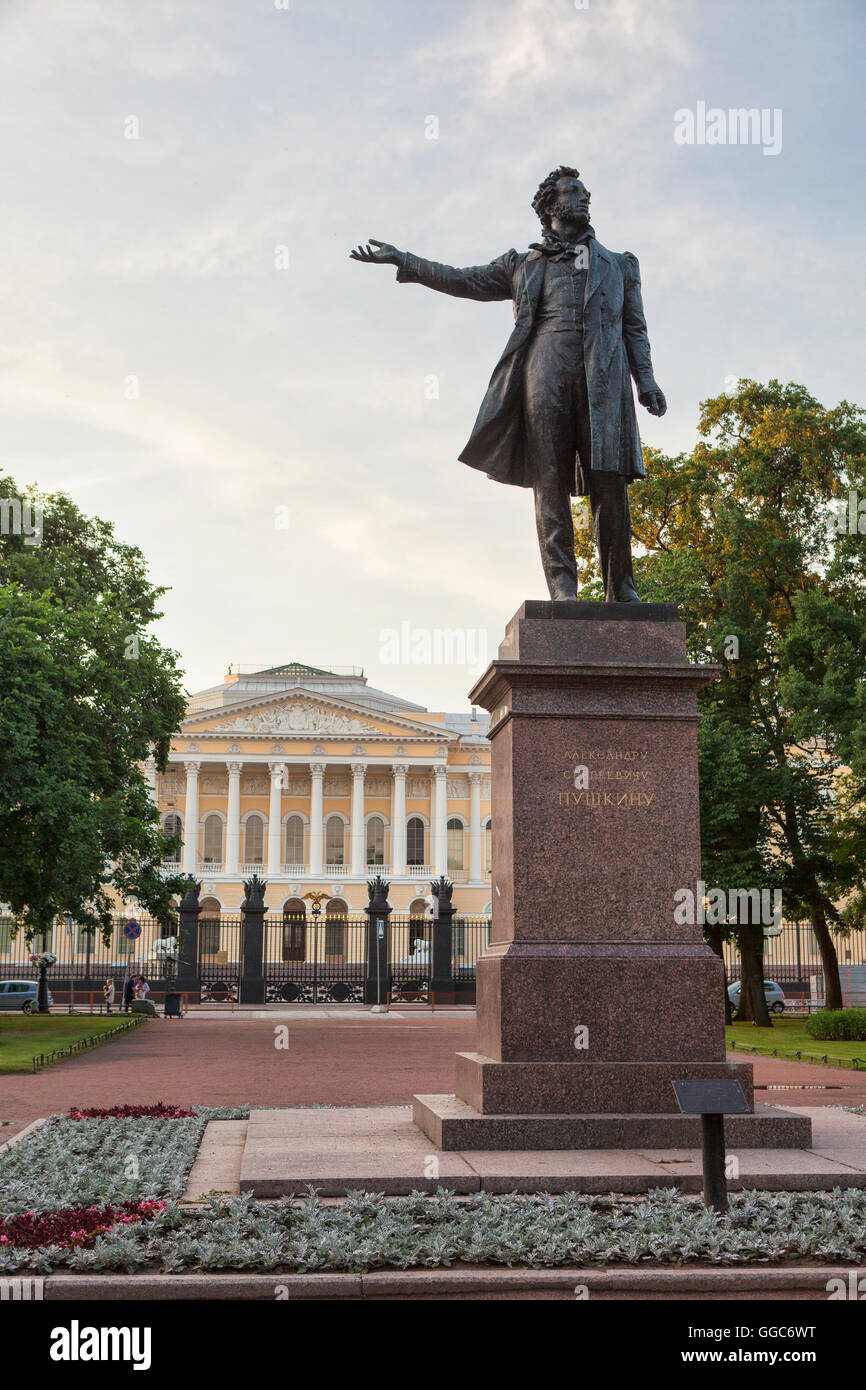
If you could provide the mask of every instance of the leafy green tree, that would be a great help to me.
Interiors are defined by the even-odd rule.
[[[835,934],[848,930],[838,905],[866,883],[866,505],[866,434],[863,410],[844,402],[826,409],[800,385],[743,381],[735,393],[703,402],[697,445],[691,454],[670,458],[649,450],[649,478],[632,491],[633,529],[644,555],[635,563],[640,590],[646,600],[677,602],[687,625],[691,659],[721,664],[721,678],[702,691],[699,742],[704,879],[715,887],[779,887],[786,915],[810,918],[821,955],[828,1008],[842,1007]],[[742,953],[744,976],[741,1011],[766,1024],[761,964],[762,936],[752,922],[727,923]],[[578,558],[584,577],[591,572],[590,538],[578,531]]]
[[[47,927],[56,914],[69,913],[80,924],[108,935],[114,894],[135,898],[154,915],[169,916],[171,895],[181,888],[181,879],[163,880],[158,865],[177,841],[163,834],[140,763],[150,755],[164,769],[172,736],[186,708],[175,656],[147,633],[164,590],[150,584],[142,552],[117,540],[111,524],[83,514],[66,495],[18,494],[11,479],[0,476],[0,507],[5,517],[0,552],[0,895],[30,934]],[[32,523],[28,535],[14,504],[22,500],[41,509],[41,542]]]

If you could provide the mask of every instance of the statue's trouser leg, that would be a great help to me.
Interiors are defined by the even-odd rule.
[[[528,452],[532,468],[537,533],[543,568],[550,595],[553,600],[574,600],[577,596],[577,573],[571,503],[575,477],[575,455],[580,445],[581,427],[588,418],[585,402],[585,383],[581,335],[566,332],[539,334],[529,348],[524,376],[524,417]]]
[[[621,474],[592,471],[589,476],[589,499],[597,548],[605,590],[605,599],[609,602],[640,602],[634,583],[632,567],[630,510],[627,479]]]
[[[570,490],[567,481],[563,482],[552,469],[536,479],[534,488],[536,527],[544,572],[550,596],[554,600],[574,600],[577,596],[577,576]]]

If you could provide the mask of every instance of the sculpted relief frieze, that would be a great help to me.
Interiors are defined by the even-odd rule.
[[[227,784],[227,779],[221,775],[203,775],[201,779],[201,792],[207,794],[226,794],[228,789]]]
[[[238,716],[224,728],[232,732],[279,734],[297,733],[334,734],[367,734],[380,732],[375,725],[344,713],[303,701],[295,701],[280,707],[259,711],[243,716]]]
[[[243,795],[263,795],[269,792],[269,778],[264,775],[250,775],[242,779],[241,791]]]

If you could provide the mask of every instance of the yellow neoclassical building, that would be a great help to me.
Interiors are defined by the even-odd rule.
[[[182,726],[172,742],[169,765],[161,776],[152,761],[146,769],[165,830],[181,834],[183,845],[177,860],[165,863],[165,873],[182,870],[203,879],[201,899],[210,911],[237,912],[244,894],[243,879],[256,871],[268,881],[266,900],[270,913],[305,909],[304,894],[321,889],[330,895],[331,910],[356,912],[368,903],[366,880],[377,873],[391,881],[389,899],[396,912],[420,911],[432,877],[445,874],[455,883],[453,902],[461,914],[481,915],[490,913],[490,765],[487,712],[438,713],[369,686],[362,670],[325,670],[294,663],[263,670],[231,669],[221,684],[191,696]]]

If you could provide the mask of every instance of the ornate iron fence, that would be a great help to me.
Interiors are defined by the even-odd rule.
[[[143,914],[114,914],[109,942],[67,919],[57,919],[51,930],[30,941],[9,917],[0,916],[0,979],[36,979],[39,971],[29,962],[29,954],[52,950],[58,960],[48,973],[48,986],[57,1005],[86,1003],[89,993],[99,1002],[106,979],[115,983],[115,1007],[122,1007],[122,987],[129,975],[144,975],[156,996],[169,986],[175,975],[178,927]],[[366,912],[347,916],[307,915],[265,916],[263,929],[262,965],[267,1003],[332,1004],[363,1004],[369,963],[369,921]],[[389,993],[395,1002],[430,1002],[436,924],[429,919],[391,913],[388,923],[388,971],[381,983],[382,999]],[[199,917],[195,956],[202,1003],[238,1002],[244,962],[244,930],[242,914]],[[489,941],[490,918],[455,916],[452,923],[451,986],[462,1003],[474,1001],[476,962]]]
[[[266,1002],[286,1004],[363,1004],[369,968],[369,921],[366,913],[342,916],[292,914],[265,917],[263,940],[263,968]],[[391,914],[388,920],[388,976],[380,982],[382,1000],[389,994],[393,1002],[430,1002],[432,982],[435,923],[431,919]],[[452,926],[451,984],[461,1002],[474,1002],[476,961],[489,943],[490,919],[485,917],[455,917]]]
[[[783,921],[779,932],[764,933],[763,970],[765,979],[774,981],[783,987],[785,994],[805,999],[823,994],[823,966],[816,938],[809,922]],[[846,968],[866,965],[866,932],[853,930],[848,936],[834,934],[833,939],[836,947],[843,984]],[[724,942],[723,956],[729,985],[741,979],[742,969],[740,954],[733,942]]]
[[[100,932],[74,923],[71,918],[57,918],[50,929],[29,939],[10,916],[0,916],[0,979],[37,979],[39,970],[30,963],[30,954],[50,952],[58,958],[47,974],[49,990],[56,1004],[83,1003],[89,994],[101,995],[103,985],[110,979],[115,985],[115,1007],[122,1007],[122,987],[126,979],[143,975],[149,984],[162,987],[172,974],[176,955],[177,927],[144,914],[127,913],[113,915],[110,938],[106,941]]]
[[[368,920],[365,914],[335,917],[287,914],[281,917],[267,916],[264,922],[263,949],[263,969],[266,1001],[270,1003],[325,1004],[363,1003],[368,960]]]
[[[388,990],[392,1002],[426,1003],[430,1000],[433,966],[433,935],[435,927],[431,919],[392,915],[389,920],[389,973]]]
[[[243,968],[243,915],[220,914],[212,917],[202,915],[198,922],[198,970],[200,981],[202,1003],[220,1003],[237,1002],[239,998],[241,973]]]
[[[475,917],[455,916],[452,925],[452,981],[456,995],[462,1002],[474,1002],[476,988],[476,962],[483,954],[490,941],[491,922],[489,917]]]

